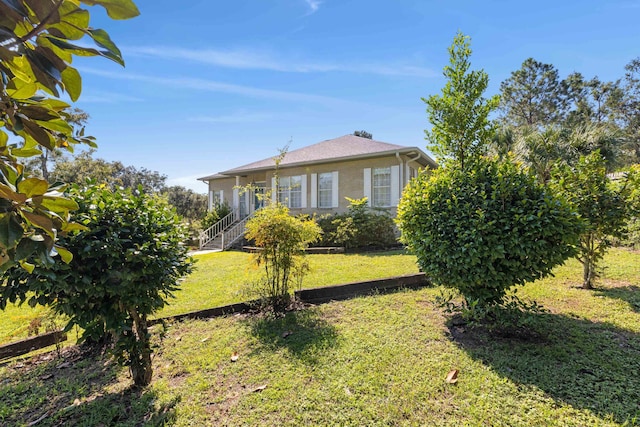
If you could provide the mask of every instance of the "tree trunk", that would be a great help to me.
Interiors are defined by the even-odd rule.
[[[133,380],[135,385],[141,387],[149,385],[152,378],[152,372],[151,351],[148,333],[148,327],[146,315],[140,316],[134,308],[129,310],[133,320],[133,330],[137,342],[132,346],[130,355],[131,363],[130,368]]]
[[[595,239],[593,235],[589,234],[583,242],[583,246],[586,250],[582,260],[583,268],[583,282],[582,289],[593,289],[593,284],[596,278],[596,264],[595,243]]]
[[[583,265],[583,283],[582,287],[585,289],[593,289],[593,282],[595,278],[595,266],[590,259],[586,259]]]

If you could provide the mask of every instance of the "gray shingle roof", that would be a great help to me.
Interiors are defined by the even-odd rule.
[[[346,135],[333,139],[327,140],[305,147],[287,152],[280,166],[283,167],[316,162],[333,161],[341,159],[371,155],[414,148],[377,141],[352,135]],[[248,164],[222,172],[223,175],[229,175],[256,170],[272,169],[276,164],[273,157]]]

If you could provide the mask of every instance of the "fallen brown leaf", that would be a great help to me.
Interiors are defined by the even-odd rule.
[[[456,369],[452,369],[448,374],[446,378],[446,382],[450,384],[455,384],[458,380],[458,375],[459,371]]]

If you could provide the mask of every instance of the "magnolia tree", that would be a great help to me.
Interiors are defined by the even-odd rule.
[[[62,195],[61,187],[50,187],[45,179],[26,176],[24,159],[41,155],[44,150],[72,149],[74,145],[82,143],[94,146],[94,139],[85,135],[83,129],[75,131],[71,123],[74,119],[70,105],[59,98],[64,91],[73,102],[81,95],[81,75],[71,64],[74,56],[103,56],[120,64],[124,64],[119,50],[104,30],[91,27],[89,12],[81,5],[99,5],[105,8],[108,15],[114,19],[127,19],[138,15],[138,10],[131,0],[13,0],[0,2],[0,267],[5,269],[17,264],[30,271],[34,266],[24,261],[36,251],[40,257],[47,257],[56,244],[56,236],[69,230],[69,212],[77,208],[77,204]]]
[[[140,191],[121,190],[114,192],[104,186],[86,188],[74,187],[69,194],[80,206],[73,216],[81,228],[60,239],[62,244],[75,254],[67,263],[30,260],[37,265],[31,274],[18,267],[11,268],[4,275],[5,282],[0,286],[0,308],[4,308],[7,302],[26,301],[32,306],[36,304],[47,305],[70,319],[66,329],[78,324],[83,330],[83,339],[99,340],[109,335],[114,338],[114,350],[120,362],[130,367],[135,385],[147,385],[152,380],[151,353],[147,318],[162,307],[178,288],[180,278],[191,272],[193,261],[187,255],[187,249],[183,244],[186,231],[175,211],[164,198],[147,195]]]

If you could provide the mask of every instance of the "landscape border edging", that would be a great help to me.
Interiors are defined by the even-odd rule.
[[[298,290],[294,292],[295,298],[303,303],[314,304],[319,304],[362,296],[369,295],[376,292],[383,293],[393,291],[401,288],[416,289],[431,285],[428,279],[423,272],[410,275],[396,276],[387,278]],[[218,317],[233,314],[245,314],[251,312],[258,305],[258,301],[243,302],[154,319],[148,321],[149,326],[169,321],[173,322],[188,319],[202,319]],[[21,340],[10,344],[0,345],[0,360],[22,355],[41,348],[47,347],[66,340],[68,336],[60,330],[49,333]]]

